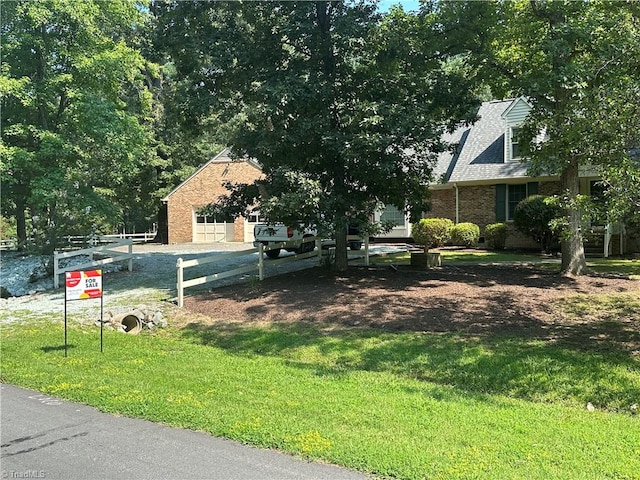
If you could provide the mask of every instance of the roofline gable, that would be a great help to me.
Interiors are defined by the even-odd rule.
[[[231,159],[230,154],[231,149],[225,147],[222,151],[206,162],[166,195],[165,197],[160,200],[163,202],[167,202],[169,198],[177,191],[199,174],[210,165],[214,163],[232,163],[242,161],[247,163],[262,172],[261,165],[255,159],[247,158],[237,160]],[[229,161],[220,161],[220,159],[225,156],[229,157]]]
[[[524,95],[519,97],[514,99],[501,115],[502,118],[506,119],[511,111],[512,111],[519,102],[523,102],[528,106],[530,110],[533,109],[533,106]]]

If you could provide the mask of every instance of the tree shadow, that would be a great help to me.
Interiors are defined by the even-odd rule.
[[[311,370],[318,376],[342,376],[353,371],[383,372],[444,386],[475,395],[500,395],[532,401],[567,401],[583,405],[589,401],[603,408],[623,410],[638,401],[640,363],[628,355],[610,350],[596,352],[577,349],[563,341],[537,341],[521,337],[483,337],[450,333],[419,335],[396,332],[386,333],[378,330],[328,327],[300,322],[296,324],[273,324],[265,328],[240,324],[205,325],[194,323],[187,325],[183,331],[184,337],[201,344],[222,349],[236,355],[251,357],[278,357],[293,367]]]
[[[227,318],[229,303],[235,307],[238,321],[212,324],[192,323],[183,328],[184,336],[196,342],[223,349],[237,355],[278,357],[299,368],[311,369],[319,375],[340,375],[353,370],[384,372],[452,387],[473,394],[494,394],[536,401],[569,401],[582,404],[589,402],[611,409],[623,409],[639,401],[640,379],[640,332],[638,307],[621,302],[606,315],[595,318],[567,320],[557,316],[557,308],[567,298],[559,295],[552,301],[539,302],[536,289],[551,289],[568,294],[587,293],[600,286],[610,288],[605,279],[591,279],[589,289],[580,281],[531,268],[453,268],[401,274],[392,269],[364,269],[340,276],[327,271],[288,275],[286,281],[277,278],[257,288],[229,288],[191,299],[186,307],[204,314],[216,311],[218,317]],[[444,296],[436,294],[440,286],[462,283],[478,288]],[[508,289],[510,285],[532,289],[532,294],[524,298],[521,289]],[[308,349],[318,355],[300,359]],[[637,282],[629,281],[629,289],[637,288]]]
[[[66,348],[65,347],[65,345],[47,346],[40,347],[40,350],[45,353],[48,353],[61,351],[65,351],[65,349],[70,349],[76,348],[76,345],[72,344],[68,344]]]

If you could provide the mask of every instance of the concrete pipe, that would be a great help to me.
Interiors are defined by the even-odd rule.
[[[141,331],[143,326],[141,319],[137,316],[133,314],[127,314],[121,319],[120,323],[124,326],[125,333],[136,335]]]

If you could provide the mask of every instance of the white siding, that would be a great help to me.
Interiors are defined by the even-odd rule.
[[[504,116],[507,126],[515,126],[519,125],[524,122],[524,121],[531,109],[528,103],[522,98],[519,98],[513,101],[515,102],[507,109]]]
[[[513,161],[512,154],[512,127],[516,127],[522,124],[531,110],[531,108],[524,98],[520,97],[513,102],[507,109],[503,115],[505,123],[504,150],[504,155],[505,163]]]

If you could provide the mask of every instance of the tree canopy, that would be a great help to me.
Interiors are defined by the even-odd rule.
[[[268,2],[232,3],[173,2],[154,5],[154,12],[165,27],[160,38],[181,74],[192,81],[191,118],[196,120],[213,112],[231,124],[228,142],[234,154],[253,158],[261,163],[266,180],[252,186],[236,186],[226,204],[237,208],[236,215],[255,207],[272,222],[305,224],[337,236],[337,268],[346,268],[345,228],[348,223],[366,223],[379,206],[390,203],[419,217],[425,207],[428,182],[435,155],[445,147],[440,141],[445,128],[473,119],[476,104],[460,68],[450,64],[438,43],[432,14],[410,15],[397,8],[381,19],[371,2]]]
[[[610,193],[618,199],[615,211],[620,215],[634,208],[630,186],[619,173],[623,170],[636,175],[640,169],[629,153],[640,144],[640,89],[637,82],[640,72],[640,30],[638,5],[632,2],[519,0],[511,2],[448,2],[443,8],[447,16],[448,33],[475,64],[496,95],[515,96],[525,95],[533,105],[533,110],[521,131],[523,138],[535,139],[543,131],[546,138],[543,142],[531,140],[527,157],[532,161],[531,173],[556,174],[561,176],[568,228],[562,238],[562,270],[570,274],[580,274],[585,268],[579,193],[579,174],[582,169],[591,168],[613,186]],[[459,33],[466,29],[472,34],[466,39]]]
[[[57,0],[4,2],[2,6],[2,70],[0,80],[2,107],[1,177],[3,189],[2,212],[16,217],[18,238],[23,243],[30,235],[38,242],[53,247],[59,234],[85,234],[105,230],[109,233],[128,219],[141,217],[144,178],[153,175],[154,158],[152,120],[153,113],[150,81],[157,73],[157,67],[144,59],[140,51],[147,16],[138,2],[128,0],[72,2]]]

